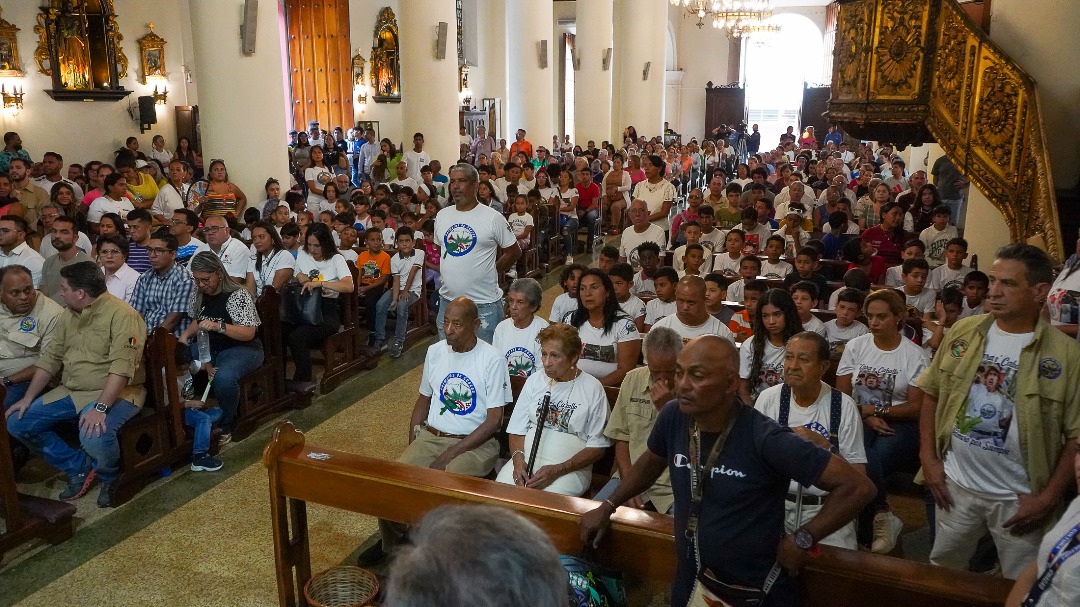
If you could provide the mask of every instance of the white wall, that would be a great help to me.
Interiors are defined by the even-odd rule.
[[[696,20],[688,16],[684,18],[685,12],[681,7],[672,6],[668,13],[671,25],[676,33],[676,49],[677,55],[675,66],[682,75],[669,74],[666,87],[665,118],[677,132],[683,133],[684,142],[695,135],[700,141],[704,135],[706,103],[705,91],[706,83],[710,81],[717,85],[728,84],[729,39],[726,33],[712,27],[711,22],[707,22],[699,29],[696,25]]]
[[[166,147],[175,147],[175,123],[173,105],[189,105],[192,101],[185,89],[183,65],[190,62],[190,54],[185,52],[185,39],[190,40],[187,2],[182,0],[158,0],[154,2],[135,0],[115,0],[118,27],[124,37],[121,46],[129,62],[128,76],[120,80],[120,85],[134,92],[122,101],[74,102],[53,101],[44,91],[52,88],[51,77],[39,73],[33,55],[39,39],[33,31],[40,3],[32,0],[2,0],[3,18],[20,28],[17,39],[24,77],[0,79],[9,90],[13,86],[25,87],[24,110],[0,110],[0,131],[18,131],[34,161],[39,160],[45,151],[55,151],[63,155],[66,163],[84,163],[95,159],[112,161],[114,151],[120,147],[128,136],[137,136],[143,148],[149,149],[152,136],[161,133],[166,139]],[[146,25],[152,21],[155,25],[155,32],[166,40],[165,65],[169,78],[158,86],[169,91],[167,105],[157,105],[157,124],[141,135],[137,123],[128,113],[129,103],[137,107],[137,96],[151,94],[155,84],[144,85],[139,82],[141,67],[137,40],[149,32]],[[239,35],[234,43],[239,46]]]

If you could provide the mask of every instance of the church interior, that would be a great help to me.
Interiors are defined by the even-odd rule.
[[[968,254],[987,272],[998,248],[1018,241],[1042,248],[1057,267],[1080,250],[1080,82],[1067,67],[1080,62],[1080,3],[1043,0],[765,0],[767,19],[740,31],[705,14],[730,0],[138,0],[0,0],[0,132],[16,132],[33,160],[54,149],[70,162],[112,161],[134,136],[149,154],[151,138],[161,134],[169,151],[185,136],[207,162],[226,161],[229,181],[261,204],[268,179],[297,188],[292,144],[316,120],[329,138],[335,126],[409,149],[414,133],[424,133],[424,152],[448,172],[481,129],[510,145],[521,128],[532,145],[558,150],[562,141],[623,149],[628,126],[645,138],[684,144],[717,139],[753,125],[766,156],[789,127],[824,138],[836,126],[850,148],[892,146],[906,173],[930,174],[945,156],[969,183],[956,225],[963,229]],[[209,474],[189,471],[190,442],[177,411],[177,371],[162,337],[146,346],[149,394],[158,404],[137,419],[139,435],[121,436],[122,466],[136,479],[114,508],[98,508],[93,493],[70,502],[73,511],[33,510],[26,503],[55,497],[68,480],[35,458],[14,473],[6,433],[0,461],[0,605],[315,605],[303,593],[311,575],[356,561],[378,538],[380,518],[414,523],[440,503],[499,503],[538,523],[563,554],[576,552],[577,518],[598,504],[588,499],[525,490],[394,463],[408,444],[412,410],[428,349],[439,342],[435,314],[420,299],[398,357],[364,353],[365,316],[352,293],[342,331],[316,352],[317,394],[285,394],[285,377],[292,364],[285,345],[264,346],[267,362],[241,392],[251,415],[218,454],[225,467]],[[890,504],[904,524],[898,545],[887,557],[866,551],[828,550],[799,577],[805,605],[1001,605],[1012,584],[998,575],[948,570],[930,564],[931,538],[923,492],[905,475],[890,491]],[[668,605],[674,558],[671,524],[664,515],[621,508],[615,518],[605,563],[624,572],[631,605]],[[536,277],[544,292],[536,315],[546,319],[565,288],[558,245],[518,264],[518,277]],[[602,256],[587,232],[588,252],[573,250],[567,261],[595,268]],[[686,200],[681,190],[672,217]]]

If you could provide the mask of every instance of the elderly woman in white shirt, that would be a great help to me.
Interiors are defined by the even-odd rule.
[[[582,346],[577,330],[568,325],[559,323],[544,328],[539,334],[543,366],[528,378],[517,400],[507,428],[512,456],[497,477],[498,482],[580,497],[590,486],[592,475],[591,465],[602,457],[611,442],[603,433],[609,414],[604,387],[596,378],[578,369],[577,363]],[[542,414],[545,421],[541,426],[538,422]]]
[[[99,237],[97,243],[97,257],[105,276],[106,285],[108,292],[130,304],[135,285],[140,275],[138,271],[129,266],[126,262],[129,250],[129,244],[125,238],[118,234],[109,234]]]

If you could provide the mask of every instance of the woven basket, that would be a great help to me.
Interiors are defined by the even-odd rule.
[[[340,566],[331,568],[313,576],[304,587],[304,594],[308,604],[314,607],[362,607],[375,597],[379,589],[378,580],[374,574],[364,569],[353,566]]]

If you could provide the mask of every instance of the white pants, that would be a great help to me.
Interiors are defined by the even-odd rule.
[[[1026,566],[1036,557],[1043,533],[1041,529],[1018,537],[1001,525],[1014,515],[1019,505],[1019,500],[986,499],[965,489],[947,478],[947,487],[953,500],[953,506],[949,512],[936,508],[936,535],[930,558],[931,564],[957,569],[966,570],[980,538],[989,530],[994,541],[1004,578],[1015,580]]]
[[[823,539],[819,540],[819,544],[856,550],[858,549],[855,521],[852,520],[835,532]],[[796,514],[795,503],[785,500],[785,532],[791,534],[796,530]],[[802,507],[801,525],[811,520],[820,510],[822,505],[804,505]]]

